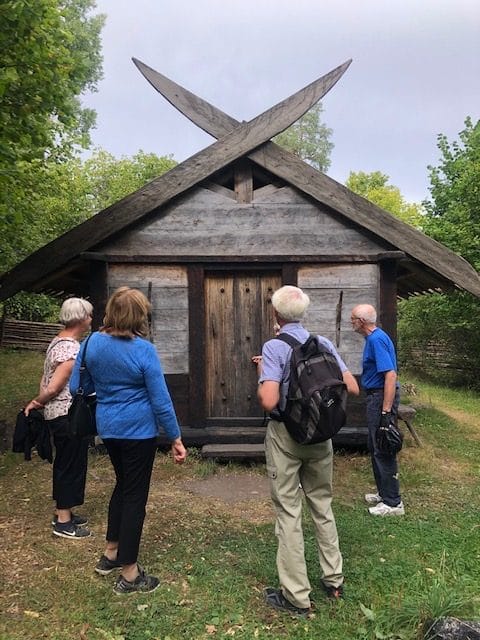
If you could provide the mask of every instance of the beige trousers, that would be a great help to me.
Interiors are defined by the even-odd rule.
[[[327,586],[338,586],[343,583],[342,560],[334,516],[331,508],[333,453],[331,440],[313,445],[299,445],[291,438],[282,422],[270,420],[267,429],[265,444],[267,471],[270,483],[271,496],[276,512],[275,532],[278,538],[277,564],[280,586],[285,597],[296,607],[309,608],[311,587],[308,577],[304,553],[304,540],[302,526],[302,496],[304,494],[314,525],[323,583]]]

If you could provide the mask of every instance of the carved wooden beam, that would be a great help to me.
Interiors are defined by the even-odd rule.
[[[438,272],[458,286],[480,297],[480,279],[478,274],[468,262],[444,246],[365,199],[352,192],[342,185],[316,170],[296,156],[272,142],[266,142],[260,147],[249,153],[248,157],[259,165],[323,203],[353,222],[383,238],[420,262]],[[140,61],[134,58],[134,63],[153,87],[184,115],[213,137],[225,136],[232,128],[238,126],[238,121],[223,112]]]

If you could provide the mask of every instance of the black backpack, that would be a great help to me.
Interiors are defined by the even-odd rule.
[[[279,413],[291,437],[300,444],[313,444],[328,440],[342,428],[346,421],[347,388],[344,382],[341,370],[334,355],[323,346],[313,334],[303,344],[288,334],[283,333],[276,337],[292,347],[290,366],[290,378],[285,409]]]

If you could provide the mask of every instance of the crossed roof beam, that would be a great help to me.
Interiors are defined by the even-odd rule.
[[[301,117],[329,91],[342,76],[350,64],[349,60],[248,122],[239,123],[232,119],[227,130],[212,144],[138,190],[107,208],[38,250],[0,277],[0,301],[30,285],[34,277],[36,281],[46,277],[75,257],[116,233],[132,225],[176,196],[206,179],[227,165],[247,154],[287,128]]]
[[[434,240],[371,203],[315,169],[290,152],[269,141],[299,119],[335,85],[345,72],[352,60],[346,62],[250,121],[241,123],[138,60],[134,59],[134,63],[156,90],[189,119],[218,140],[217,141],[128,196],[117,202],[38,250],[0,278],[0,300],[45,279],[80,255],[157,210],[177,195],[197,185],[240,157],[247,156],[258,165],[327,206],[336,214],[380,237],[444,278],[448,282],[480,297],[480,277],[468,262]]]
[[[480,279],[478,274],[468,262],[441,244],[358,195],[309,165],[292,153],[268,141],[247,154],[250,159],[274,175],[288,182],[344,216],[351,221],[381,237],[410,256],[442,275],[452,283],[480,297]],[[133,62],[151,85],[178,110],[199,127],[217,139],[230,134],[241,123],[213,105],[189,91],[134,57]],[[337,69],[343,69],[342,74],[350,64],[351,59]]]

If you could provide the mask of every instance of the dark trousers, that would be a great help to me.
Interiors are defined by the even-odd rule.
[[[105,439],[104,442],[114,469],[116,477],[116,483],[109,503],[108,520],[106,539],[110,542],[119,542],[117,559],[123,565],[132,564],[137,561],[140,542],[145,516],[145,509],[148,497],[153,466],[157,446],[155,438],[141,440],[117,439]]]
[[[51,431],[55,448],[55,455],[53,463],[53,484],[52,495],[58,509],[69,509],[84,503],[85,489],[88,458],[88,439],[72,438],[67,433],[68,416],[62,416],[55,419],[46,421]]]
[[[367,419],[368,429],[368,446],[371,456],[373,472],[378,492],[381,497],[383,502],[389,506],[397,506],[401,501],[398,473],[398,467],[396,455],[391,456],[378,451],[376,440],[376,433],[380,424],[383,401],[383,390],[378,390],[371,394],[366,396]],[[397,390],[392,408],[392,413],[395,419],[397,418],[399,401],[399,391]]]

